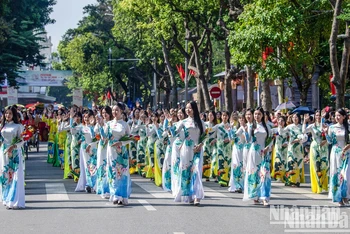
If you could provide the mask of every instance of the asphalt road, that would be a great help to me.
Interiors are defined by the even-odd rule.
[[[242,194],[229,193],[226,188],[220,188],[216,182],[204,182],[206,197],[198,208],[188,204],[174,203],[170,194],[155,186],[152,182],[137,175],[132,175],[132,193],[128,206],[120,207],[114,205],[95,194],[78,193],[74,191],[76,184],[71,180],[64,180],[62,170],[46,163],[46,144],[41,144],[39,153],[29,152],[29,158],[26,162],[26,210],[6,210],[5,207],[0,207],[0,233],[66,233],[130,233],[175,234],[220,233],[276,233],[290,232],[299,233],[316,232],[337,233],[350,233],[349,222],[350,212],[349,207],[339,208],[327,198],[327,194],[311,194],[310,184],[304,184],[299,188],[286,187],[281,183],[273,182],[270,208],[242,201]],[[295,215],[299,218],[299,222],[311,219],[300,215],[297,211],[309,210],[315,206],[320,206],[320,210],[313,210],[314,214],[340,212],[343,223],[332,226],[328,225],[319,227],[302,224],[296,222],[290,223],[291,218],[282,217],[282,213]]]

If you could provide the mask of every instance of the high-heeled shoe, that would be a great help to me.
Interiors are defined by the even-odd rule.
[[[199,206],[200,205],[200,201],[197,199],[195,199],[194,202],[194,206]]]
[[[263,202],[264,207],[265,206],[269,206],[269,202],[268,204],[267,200],[264,199]]]

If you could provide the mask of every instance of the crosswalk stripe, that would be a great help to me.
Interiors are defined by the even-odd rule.
[[[63,183],[45,183],[46,193],[47,197],[47,201],[56,201],[65,200],[69,200],[69,198],[67,192]]]
[[[203,185],[205,197],[223,197],[221,198],[229,197],[227,195],[220,193],[208,187],[204,186]]]
[[[163,190],[162,188],[155,186],[155,184],[150,182],[146,182],[142,183],[134,183],[152,195],[153,197],[158,198],[169,198],[173,199],[173,198],[172,194]]]
[[[151,211],[156,211],[156,209],[145,200],[138,200],[139,203],[143,205],[146,209],[146,210]]]

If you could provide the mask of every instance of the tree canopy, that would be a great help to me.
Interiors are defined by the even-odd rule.
[[[15,79],[18,75],[18,70],[22,64],[29,65],[40,65],[43,58],[39,53],[41,48],[38,41],[42,40],[40,36],[44,31],[44,26],[55,22],[49,16],[52,11],[52,7],[55,3],[55,0],[19,0],[15,1],[7,0],[0,1],[0,81],[3,82],[7,78],[12,86],[16,85]]]

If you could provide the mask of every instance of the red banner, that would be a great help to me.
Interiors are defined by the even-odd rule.
[[[331,74],[329,78],[330,80],[330,87],[332,95],[336,95],[336,90],[335,86],[332,82],[333,75]]]

